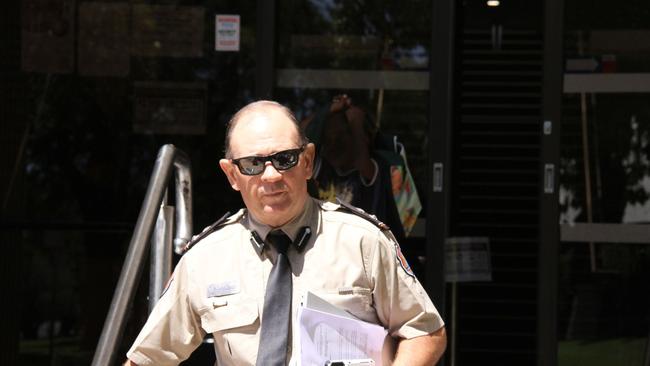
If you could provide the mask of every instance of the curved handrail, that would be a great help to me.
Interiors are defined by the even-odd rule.
[[[176,204],[178,208],[176,212],[176,237],[173,244],[177,247],[181,247],[191,238],[192,228],[192,214],[191,173],[189,157],[170,143],[161,147],[158,153],[149,184],[130,243],[122,269],[95,353],[92,363],[93,366],[110,366],[118,346],[118,341],[124,330],[127,315],[135,293],[146,255],[146,250],[148,246],[161,203],[165,194],[170,176],[172,167],[175,169]]]
[[[192,215],[193,210],[192,205],[192,184],[190,162],[186,154],[177,149],[174,161],[175,173],[175,186],[176,198],[175,202],[176,208],[175,232],[176,234],[173,243],[176,254],[182,254],[184,245],[191,239],[193,226]]]

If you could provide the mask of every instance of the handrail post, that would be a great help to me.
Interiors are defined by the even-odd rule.
[[[170,144],[160,147],[147,190],[121,272],[96,350],[92,363],[93,366],[110,366],[118,348],[118,342],[124,330],[127,314],[130,308],[141,273],[146,252],[163,197],[166,191],[171,172],[172,165],[176,168],[177,186],[176,203],[183,208],[178,210],[177,217],[185,221],[177,225],[175,244],[190,238],[192,230],[191,213],[191,184],[189,158],[182,152]],[[178,190],[183,191],[179,196]]]
[[[176,254],[182,254],[184,245],[191,239],[193,226],[192,215],[192,184],[190,164],[189,158],[185,154],[178,151],[174,164],[176,175],[175,174],[176,218],[174,248]]]
[[[164,284],[170,276],[172,263],[172,246],[174,219],[174,207],[167,205],[166,194],[161,205],[151,241],[150,262],[148,311],[150,314],[163,292]]]

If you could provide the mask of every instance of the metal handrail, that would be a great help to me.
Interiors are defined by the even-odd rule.
[[[93,366],[106,366],[111,364],[118,347],[118,341],[122,334],[125,326],[127,315],[135,293],[145,258],[147,248],[161,204],[165,206],[167,187],[172,167],[175,169],[176,233],[174,241],[175,251],[179,252],[180,248],[191,238],[192,228],[192,205],[190,161],[186,154],[169,143],[160,148],[148,187],[121,272],[96,350],[92,363]],[[157,283],[162,282],[160,278],[153,281]],[[152,264],[156,260],[152,257]]]
[[[163,292],[165,283],[170,276],[172,264],[172,249],[174,218],[174,207],[167,205],[167,195],[164,196],[159,212],[151,241],[149,281],[149,288],[148,299],[149,304],[148,311],[151,312]]]

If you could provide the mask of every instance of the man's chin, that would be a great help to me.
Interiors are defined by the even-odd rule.
[[[291,219],[289,210],[290,206],[287,204],[265,204],[263,207],[264,220],[266,221],[265,224],[276,227],[281,225],[287,222]]]
[[[271,197],[267,196],[261,199],[262,206],[261,204],[262,211],[260,214],[264,216],[263,219],[265,224],[275,227],[281,226],[292,220],[297,215],[300,213],[300,209],[295,205],[299,203],[292,199],[286,193],[281,195]]]

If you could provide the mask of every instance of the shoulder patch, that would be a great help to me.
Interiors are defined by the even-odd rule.
[[[377,219],[377,217],[368,213],[361,209],[351,205],[342,201],[337,198],[338,208],[340,210],[354,214],[365,219],[369,221],[382,230],[386,231],[390,230],[389,226]]]
[[[398,262],[407,275],[411,276],[411,277],[415,278],[415,275],[401,250],[401,248],[397,242],[395,242],[396,258]]]
[[[192,237],[192,239],[183,247],[182,254],[183,254],[190,250],[193,246],[206,237],[210,234],[225,226],[233,223],[239,221],[240,218],[243,217],[244,210],[241,210],[232,216],[229,211],[214,223],[207,227],[200,233]]]

